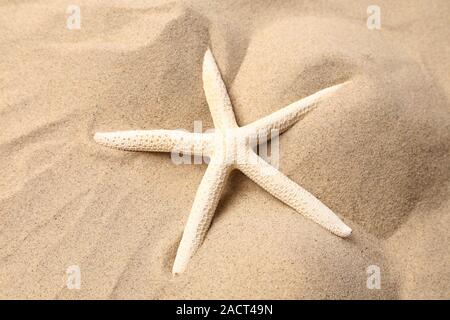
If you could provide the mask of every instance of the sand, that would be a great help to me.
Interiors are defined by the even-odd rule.
[[[367,1],[240,1],[77,1],[82,13],[81,30],[67,30],[67,1],[4,1],[0,6],[0,178],[0,298],[77,299],[161,299],[176,298],[371,299],[450,299],[450,104],[450,31],[448,27],[449,1],[376,1],[382,11],[382,30],[367,30]],[[327,86],[347,80],[351,83],[280,137],[280,170],[322,200],[354,230],[350,239],[336,237],[269,195],[239,172],[232,173],[205,241],[182,276],[171,276],[172,263],[196,191],[206,165],[173,165],[168,154],[119,152],[96,145],[92,138],[95,131],[135,129],[193,129],[194,120],[202,120],[204,129],[213,127],[200,80],[202,57],[208,45],[212,48],[230,93],[238,123],[244,125]],[[73,264],[81,268],[81,290],[66,288],[66,269]],[[381,289],[367,289],[367,268],[374,264],[381,268]]]

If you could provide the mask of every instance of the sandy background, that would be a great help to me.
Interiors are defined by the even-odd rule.
[[[0,298],[115,298],[161,299],[172,298],[359,298],[363,299],[450,298],[450,54],[449,1],[375,1],[381,7],[382,29],[370,31],[366,28],[367,8],[374,1],[83,1],[1,1],[0,12]],[[212,125],[201,82],[201,61],[208,44],[212,49],[230,93],[239,124],[246,124],[325,87],[350,79],[351,83],[280,137],[280,170],[321,199],[354,230],[351,239],[339,239],[275,199],[237,171],[232,174],[205,241],[183,275],[173,277],[170,271],[181,234],[205,165],[173,165],[168,154],[125,153],[101,147],[92,140],[95,131],[134,129],[193,129],[193,120],[202,120],[205,130]],[[78,4],[81,9],[81,30],[66,29],[67,5]],[[81,266],[81,290],[66,289],[66,269],[71,265]],[[368,290],[366,267],[377,264],[381,269],[381,290]]]

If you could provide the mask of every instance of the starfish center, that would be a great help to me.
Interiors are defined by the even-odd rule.
[[[225,130],[217,130],[215,134],[215,148],[214,157],[217,162],[231,166],[236,166],[240,164],[246,163],[249,161],[248,157],[248,153],[258,142],[258,136],[253,136],[245,135],[241,129],[230,128]]]

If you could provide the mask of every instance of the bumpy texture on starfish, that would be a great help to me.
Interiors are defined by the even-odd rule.
[[[289,128],[304,114],[315,106],[319,100],[339,89],[343,84],[332,86],[291,104],[284,108],[250,124],[243,127],[238,127],[226,88],[211,51],[207,48],[203,63],[203,81],[205,93],[215,127],[214,133],[192,133],[170,130],[148,130],[96,133],[94,138],[99,144],[123,150],[139,151],[168,152],[207,156],[210,160],[207,169],[196,194],[175,259],[172,272],[175,274],[184,272],[189,261],[204,240],[229,173],[234,169],[238,169],[274,196],[294,209],[340,237],[348,237],[352,230],[346,225],[325,205],[310,193],[291,180],[265,161],[254,151],[255,143],[255,136],[267,135],[274,130],[281,133]]]

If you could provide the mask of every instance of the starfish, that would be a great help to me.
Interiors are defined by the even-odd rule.
[[[271,114],[245,126],[239,127],[236,121],[231,102],[214,57],[208,47],[203,59],[202,74],[204,90],[215,128],[214,132],[206,133],[193,133],[176,130],[142,130],[96,133],[94,137],[95,141],[105,146],[128,151],[166,152],[209,157],[209,163],[196,194],[177,252],[172,271],[173,275],[184,272],[189,261],[203,242],[211,222],[229,173],[234,169],[238,169],[268,192],[297,211],[336,235],[342,237],[348,237],[352,230],[334,213],[318,199],[261,158],[254,150],[257,143],[253,137],[266,135],[270,132],[283,132],[298,121],[300,117],[317,105],[320,100],[341,88],[345,83],[326,88],[291,104]]]

